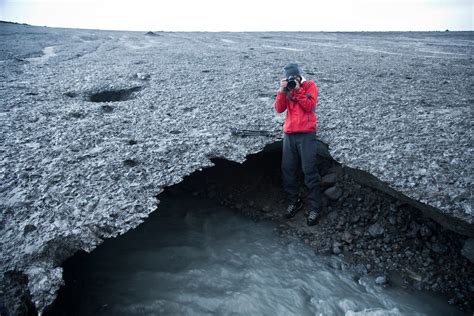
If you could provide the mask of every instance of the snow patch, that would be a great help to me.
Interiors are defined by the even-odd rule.
[[[305,51],[302,49],[294,48],[278,46],[262,45],[262,47],[269,48],[285,50],[292,51]]]
[[[50,46],[46,47],[42,50],[43,54],[42,56],[38,57],[26,58],[27,61],[34,64],[43,64],[51,58],[51,57],[56,56],[56,53],[54,51],[54,46]]]

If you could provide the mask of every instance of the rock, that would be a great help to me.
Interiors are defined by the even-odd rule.
[[[420,236],[424,238],[428,238],[432,236],[432,232],[430,228],[425,224],[423,224],[420,229]]]
[[[361,228],[355,228],[353,231],[353,233],[356,238],[362,236],[363,234],[363,232]]]
[[[465,296],[459,289],[454,290],[456,291],[456,297],[460,300],[464,300]]]
[[[355,215],[351,216],[350,222],[353,224],[354,224],[360,221],[360,215],[358,214],[353,214]]]
[[[346,242],[350,244],[351,242],[352,244],[353,237],[349,231],[345,231],[343,234],[341,239]]]
[[[422,279],[422,278],[419,273],[413,271],[409,269],[405,269],[406,276],[411,279],[417,282],[421,281]]]
[[[148,31],[148,32],[144,34],[147,36],[160,36],[160,35],[152,31]]]
[[[345,225],[346,222],[344,217],[341,217],[339,220],[337,225],[340,227],[346,226]]]
[[[421,253],[422,257],[427,258],[430,256],[430,250],[427,248],[423,248],[422,252]]]
[[[366,275],[368,272],[366,266],[364,264],[358,263],[360,264],[357,264],[354,268],[356,272],[362,275]]]
[[[261,210],[262,212],[267,213],[271,211],[271,207],[269,205],[265,205]]]
[[[440,287],[438,283],[436,282],[431,286],[431,290],[434,291],[438,291]]]
[[[329,267],[336,270],[341,270],[342,268],[341,264],[340,262],[335,260],[331,260],[328,264]]]
[[[136,75],[138,79],[143,80],[148,80],[152,77],[151,76],[150,74],[142,73],[137,73]]]
[[[375,238],[380,237],[384,234],[385,230],[379,223],[375,223],[375,224],[370,225],[368,230],[370,235]]]
[[[337,177],[336,173],[330,173],[321,178],[320,183],[321,186],[324,187],[329,187],[335,185],[337,181]]]
[[[333,222],[336,221],[338,216],[339,216],[337,212],[332,212],[332,208],[328,207],[329,214],[327,215],[327,219],[329,222]]]
[[[392,215],[391,214],[388,218],[389,223],[392,225],[396,225],[397,221],[397,220],[396,216]]]
[[[473,293],[474,293],[474,284],[472,281],[468,286],[468,290]]]
[[[474,239],[472,238],[465,240],[462,250],[461,248],[461,254],[465,257],[472,263],[474,263]]]
[[[215,198],[217,194],[216,191],[212,190],[208,192],[207,196],[211,199]]]
[[[333,243],[332,252],[337,255],[341,253],[341,248],[340,250],[341,244],[339,242],[335,242]]]
[[[409,230],[407,235],[413,238],[415,238],[417,236],[418,232],[419,231],[421,226],[416,222],[412,221],[410,224]]]
[[[384,285],[388,284],[388,278],[385,276],[379,276],[375,279],[375,283],[378,285]]]
[[[338,200],[341,196],[343,192],[339,187],[334,186],[329,188],[324,191],[324,195],[328,197],[329,199],[334,201]]]
[[[24,235],[26,235],[31,232],[35,230],[36,230],[36,226],[31,224],[27,224],[24,228]]]
[[[431,245],[431,250],[436,253],[440,254],[444,254],[447,253],[448,249],[448,246],[445,244],[441,242],[436,242]]]

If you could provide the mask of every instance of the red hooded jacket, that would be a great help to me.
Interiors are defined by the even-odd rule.
[[[278,91],[275,103],[275,108],[278,113],[281,113],[287,110],[286,116],[283,128],[283,131],[288,134],[295,133],[299,133],[316,132],[316,118],[315,111],[318,94],[318,89],[313,81],[303,81],[300,88],[296,91],[294,90],[290,91],[291,100],[286,93]]]

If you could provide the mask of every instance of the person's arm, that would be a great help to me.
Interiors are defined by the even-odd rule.
[[[287,108],[288,99],[286,93],[284,92],[278,91],[277,94],[276,100],[274,105],[277,112],[280,113],[284,112]]]
[[[274,105],[277,112],[280,113],[284,112],[287,108],[288,102],[287,94],[286,94],[285,90],[287,86],[287,80],[283,78],[280,82],[280,88],[277,94],[276,100]]]
[[[303,88],[299,88],[294,95],[294,99],[296,99],[297,103],[307,112],[311,112],[315,109],[317,101],[318,95],[318,90],[316,86],[312,81],[311,83],[306,90],[306,92]]]

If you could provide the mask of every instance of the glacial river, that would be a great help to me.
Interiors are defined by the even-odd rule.
[[[456,308],[447,304],[446,300],[421,292],[410,291],[394,285],[387,288],[377,286],[373,277],[360,277],[348,271],[331,268],[329,262],[338,258],[316,256],[310,247],[297,240],[279,237],[271,223],[256,223],[208,200],[191,197],[166,197],[159,206],[159,210],[136,229],[115,239],[108,240],[90,254],[81,256],[68,264],[65,274],[68,284],[62,291],[52,315],[273,315],[463,315]]]

